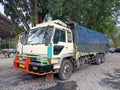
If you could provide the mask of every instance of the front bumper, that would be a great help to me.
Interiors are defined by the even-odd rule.
[[[17,55],[14,60],[14,68],[18,70],[23,71],[27,73],[39,75],[43,75],[51,73],[53,73],[53,65],[52,64],[46,65],[42,65],[34,63],[31,62],[31,60],[30,56],[27,56],[25,61],[20,61],[20,57],[21,56]]]

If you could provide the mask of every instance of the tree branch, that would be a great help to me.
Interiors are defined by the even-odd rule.
[[[8,0],[8,1],[13,9],[16,13],[19,18],[20,18],[26,29],[26,31],[30,29],[28,23],[27,25],[27,21],[26,21],[24,16],[23,15],[21,11],[18,11],[17,7],[15,6],[17,5],[15,5],[13,0]]]

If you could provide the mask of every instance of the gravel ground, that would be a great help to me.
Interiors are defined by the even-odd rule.
[[[89,65],[82,67],[74,72],[69,80],[65,81],[61,81],[55,77],[53,81],[46,81],[45,76],[41,76],[26,74],[20,71],[15,70],[13,67],[13,58],[3,58],[2,54],[1,56],[0,54],[0,90],[120,90],[120,53],[116,53],[112,54],[108,54],[106,55],[106,59],[105,63],[104,63],[100,65]]]

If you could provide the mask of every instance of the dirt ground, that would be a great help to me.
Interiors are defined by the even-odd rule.
[[[110,53],[106,55],[106,59],[105,63],[98,65],[89,65],[82,67],[79,69],[73,72],[73,73],[70,79],[66,81],[60,81],[60,80],[55,77],[57,76],[55,76],[53,81],[46,81],[45,76],[41,76],[26,74],[20,71],[15,70],[13,67],[13,58],[3,58],[2,54],[1,56],[0,54],[0,90],[120,90],[120,53],[116,53],[110,54]]]

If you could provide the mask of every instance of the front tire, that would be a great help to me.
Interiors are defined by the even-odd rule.
[[[73,66],[71,62],[72,61],[66,60],[64,60],[59,70],[59,71],[58,75],[59,79],[64,80],[66,80],[70,78],[73,70]]]

